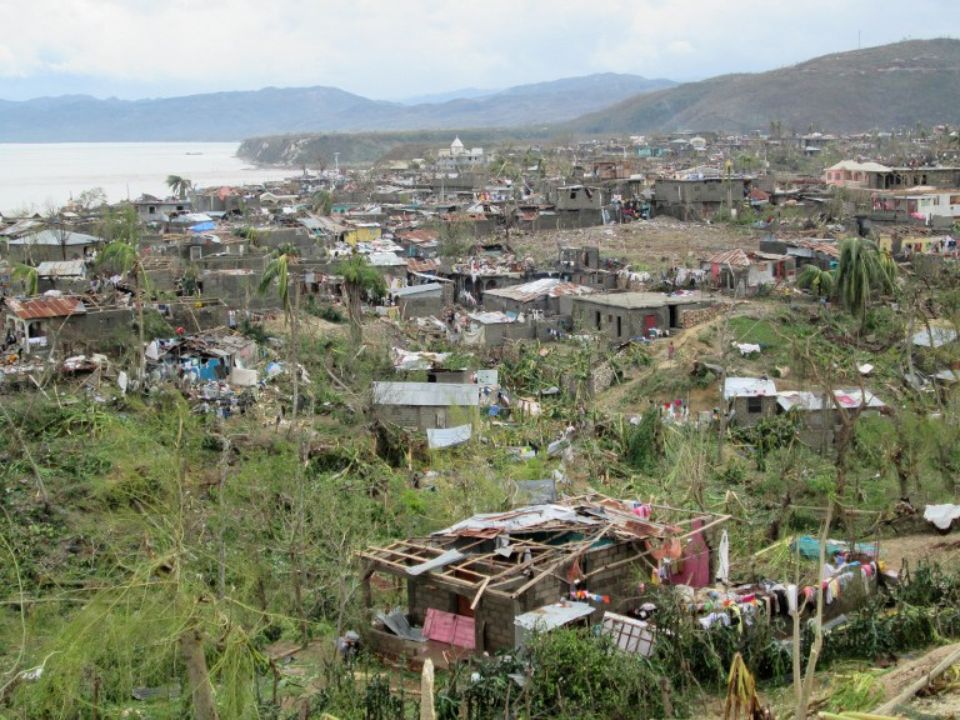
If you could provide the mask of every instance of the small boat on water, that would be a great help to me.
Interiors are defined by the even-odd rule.
[[[196,156],[203,155],[203,152],[186,152],[185,155],[192,156]]]

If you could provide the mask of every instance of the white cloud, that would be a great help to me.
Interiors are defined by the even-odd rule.
[[[610,0],[601,6],[576,0],[487,0],[480,5],[439,0],[270,0],[0,0],[0,18],[12,18],[0,42],[0,98],[6,78],[55,76],[65,92],[85,82],[135,95],[314,84],[331,85],[375,97],[391,97],[470,86],[494,87],[601,71],[632,72],[654,77],[689,79],[740,70],[761,70],[856,46],[857,30],[862,30],[865,45],[894,41],[906,35],[960,34],[960,14],[948,12],[952,0],[914,0],[912,12],[891,26],[888,12],[901,6],[891,0],[808,0],[800,10],[793,2],[742,0],[734,6],[709,0]],[[930,28],[922,18],[938,17],[937,27]]]

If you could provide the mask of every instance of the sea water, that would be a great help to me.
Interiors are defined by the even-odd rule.
[[[163,198],[170,193],[165,181],[170,174],[188,178],[197,188],[228,185],[251,184],[280,179],[298,174],[294,169],[258,168],[235,156],[239,144],[234,142],[127,142],[115,143],[0,144],[0,213],[6,216],[15,216],[25,211],[44,213],[65,204],[85,190],[102,187],[111,203],[135,198],[144,193]]]

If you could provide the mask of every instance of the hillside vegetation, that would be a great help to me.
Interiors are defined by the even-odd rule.
[[[819,57],[794,66],[762,73],[725,75],[637,97],[578,119],[563,126],[570,131],[588,133],[647,132],[659,130],[718,130],[743,131],[768,128],[770,121],[780,121],[786,129],[806,130],[810,126],[833,132],[854,132],[876,128],[911,127],[916,124],[953,123],[960,120],[960,40],[938,39],[910,41]]]

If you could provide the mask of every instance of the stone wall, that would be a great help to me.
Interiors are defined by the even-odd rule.
[[[680,319],[681,327],[685,329],[707,322],[721,315],[729,310],[730,306],[722,303],[718,303],[707,307],[688,309],[680,308]]]

